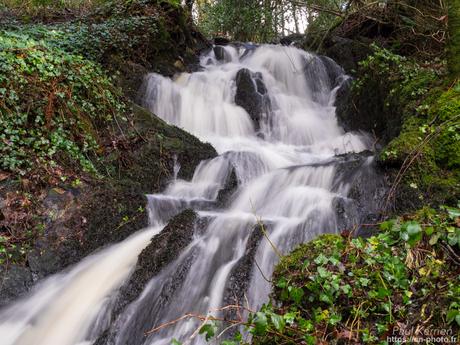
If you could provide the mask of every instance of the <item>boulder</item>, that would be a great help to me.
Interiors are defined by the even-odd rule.
[[[24,294],[29,290],[33,283],[32,274],[28,268],[17,265],[13,265],[9,267],[4,267],[0,268],[1,283],[0,286],[0,307],[4,306],[9,302],[13,300],[18,296]]]
[[[254,123],[256,130],[260,128],[260,122],[269,110],[270,108],[270,102],[264,82],[261,73],[255,73],[245,68],[243,68],[237,72],[235,80],[236,86],[235,103],[245,109],[250,116]]]
[[[129,304],[139,297],[151,279],[161,272],[161,270],[174,261],[178,257],[185,247],[189,245],[193,239],[195,229],[198,224],[199,220],[196,213],[192,210],[188,209],[174,217],[162,231],[157,235],[153,237],[150,243],[140,254],[135,270],[126,284],[122,287],[117,299],[115,307],[111,314],[114,321],[122,313]],[[134,314],[130,316],[130,321],[133,326],[129,328],[130,335],[128,335],[130,339],[143,339],[146,330],[152,319],[152,315],[149,308],[156,303],[148,303],[143,307],[137,308]],[[185,261],[189,264],[181,265],[181,270],[175,273],[177,276],[168,279],[169,283],[165,284],[164,291],[162,291],[161,296],[163,303],[167,303],[168,298],[173,294],[176,288],[180,286],[184,276],[188,270],[191,260]],[[113,344],[117,331],[117,321],[112,328],[103,332],[95,342],[94,345]]]
[[[190,180],[200,160],[216,157],[217,153],[211,145],[203,143],[190,134],[176,127],[169,125],[143,108],[133,105],[133,122],[124,126],[121,137],[126,139],[120,147],[106,156],[104,163],[97,167],[99,171],[107,171],[111,177],[99,179],[89,179],[76,188],[65,184],[49,189],[43,201],[42,221],[45,227],[43,234],[38,237],[28,255],[24,267],[19,266],[10,273],[11,267],[5,267],[0,273],[9,283],[0,285],[0,306],[25,293],[33,283],[76,263],[94,251],[111,244],[122,241],[135,232],[148,226],[147,204],[146,193],[158,192],[163,189],[173,176],[175,159],[182,165],[177,177]]]
[[[220,61],[225,61],[227,60],[226,56],[226,52],[223,46],[214,46],[213,48],[214,54],[217,60]]]
[[[217,36],[219,37],[214,37],[213,42],[215,45],[219,45],[224,46],[230,44],[230,40],[224,37],[221,37]]]

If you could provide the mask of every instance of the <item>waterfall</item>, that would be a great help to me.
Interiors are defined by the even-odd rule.
[[[31,295],[7,308],[0,313],[0,338],[3,345],[15,344],[20,345],[68,345],[79,344],[98,321],[103,323],[103,314],[98,320],[98,312],[103,311],[109,311],[111,293],[117,290],[127,277],[137,261],[137,257],[153,235],[161,230],[161,228],[151,228],[135,234],[123,242],[86,258],[68,272],[55,275],[45,280],[35,288]]]
[[[338,218],[334,206],[338,200],[349,203],[349,183],[338,170],[345,154],[370,149],[369,138],[362,134],[345,133],[337,122],[334,105],[336,90],[346,78],[341,69],[331,60],[290,47],[267,45],[240,45],[217,47],[202,55],[200,72],[183,73],[172,79],[156,74],[149,74],[145,79],[143,105],[169,123],[180,127],[213,145],[219,154],[216,158],[201,162],[190,182],[176,178],[182,162],[175,162],[175,177],[163,193],[148,195],[148,206],[151,228],[142,231],[121,243],[90,256],[68,271],[46,279],[28,296],[0,312],[0,337],[4,345],[58,345],[92,343],[101,332],[108,329],[107,343],[121,345],[167,345],[174,338],[184,342],[200,325],[196,319],[186,319],[146,336],[145,331],[191,312],[207,315],[227,303],[240,303],[243,295],[253,309],[267,301],[270,287],[264,277],[270,277],[278,258],[273,246],[283,254],[322,233],[338,231]],[[140,296],[126,307],[109,325],[112,301],[117,298],[117,292],[134,267],[137,256],[152,236],[160,231],[175,214],[192,207],[206,221],[196,232],[191,242],[178,257],[149,282]],[[220,193],[232,174],[236,175],[237,187],[226,200],[220,200]],[[199,336],[190,340],[190,344],[206,344]],[[266,235],[253,236],[262,223]]]

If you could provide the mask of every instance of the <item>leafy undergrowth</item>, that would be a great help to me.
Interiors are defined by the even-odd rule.
[[[423,209],[414,217],[391,220],[381,224],[381,233],[368,239],[358,238],[352,239],[336,235],[324,235],[312,242],[299,247],[290,255],[282,259],[274,274],[275,288],[273,297],[280,304],[277,308],[270,305],[265,307],[268,312],[274,312],[283,316],[284,326],[268,321],[266,326],[274,332],[269,337],[261,335],[256,342],[260,344],[281,344],[286,335],[296,344],[304,341],[308,344],[323,343],[384,343],[393,336],[423,336],[426,332],[445,329],[452,335],[458,335],[460,323],[460,217],[460,209],[448,208],[438,214],[432,209]]]
[[[436,205],[443,204],[455,204],[460,195],[460,83],[446,85],[445,67],[443,62],[439,60],[424,64],[417,63],[407,58],[394,54],[388,50],[373,45],[375,52],[360,63],[359,76],[354,85],[354,92],[359,99],[367,100],[372,99],[375,104],[381,104],[377,112],[381,118],[376,120],[383,129],[383,138],[388,141],[380,154],[380,164],[398,170],[390,196],[406,200],[406,209],[418,207],[424,204]],[[411,194],[411,198],[403,197]],[[376,109],[369,109],[371,113]]]
[[[44,41],[38,41],[18,32],[0,31],[0,198],[1,202],[0,223],[0,262],[22,262],[37,237],[42,236],[45,226],[43,201],[47,194],[47,188],[66,184],[75,189],[85,180],[100,177],[104,171],[98,170],[104,156],[119,141],[116,137],[118,128],[117,124],[126,125],[129,108],[120,91],[99,65],[78,55],[69,53]]]
[[[131,1],[116,0],[91,3],[90,9],[77,18],[70,16],[69,21],[57,20],[45,25],[39,17],[25,18],[35,13],[26,9],[17,9],[19,15],[8,21],[0,14],[0,262],[25,263],[28,251],[47,230],[54,219],[44,202],[51,189],[80,191],[92,184],[118,184],[120,189],[138,193],[157,190],[168,177],[174,154],[184,159],[191,165],[180,170],[184,173],[191,169],[196,160],[209,158],[211,148],[158,120],[152,120],[150,113],[133,107],[128,97],[134,100],[145,73],[160,62],[172,70],[178,57],[194,56],[195,41],[188,39],[193,29],[186,19],[186,15],[174,1],[137,0]],[[53,7],[48,1],[36,11]],[[181,157],[195,151],[195,156],[190,159]],[[105,3],[96,10],[91,6]]]
[[[249,314],[249,319],[244,322],[249,333],[253,335],[253,344],[381,344],[410,342],[415,343],[417,339],[422,343],[457,343],[460,333],[460,209],[445,207],[438,211],[426,207],[410,217],[399,218],[382,223],[380,233],[369,238],[352,238],[348,235],[323,235],[308,243],[300,246],[290,254],[282,258],[274,273],[272,302],[263,306],[258,312]],[[207,323],[201,330],[209,340],[216,332],[215,325]],[[247,344],[238,333],[234,339],[221,342],[226,345]]]
[[[162,17],[159,9],[155,9],[152,13],[141,13],[131,16],[126,13],[104,14],[108,18],[88,18],[84,21],[73,21],[49,25],[38,23],[18,25],[14,24],[6,25],[6,29],[28,36],[32,39],[46,42],[48,46],[83,56],[88,59],[98,62],[115,71],[117,66],[111,66],[113,56],[117,55],[127,61],[137,61],[147,65],[154,54],[166,48],[168,37],[168,31],[164,26]]]
[[[110,79],[98,65],[77,55],[70,54],[58,48],[49,46],[43,41],[36,41],[20,34],[3,31],[0,34],[0,93],[2,97],[0,104],[0,151],[1,157],[0,168],[19,175],[24,175],[34,169],[49,171],[62,167],[76,170],[75,162],[85,171],[95,173],[95,169],[89,157],[98,155],[102,138],[117,116],[120,121],[125,120],[121,115],[125,112],[125,106],[120,91],[115,88]]]
[[[149,70],[154,69],[160,63],[172,65],[176,59],[190,60],[194,58],[194,41],[192,33],[197,37],[192,25],[188,19],[188,14],[175,1],[137,0],[131,1],[112,0],[104,2],[98,7],[93,9],[83,16],[64,22],[42,23],[38,21],[25,22],[17,21],[5,21],[0,24],[4,29],[26,35],[33,39],[46,41],[48,45],[79,55],[102,64],[108,70],[115,73],[123,69],[124,65],[131,63],[137,63]]]

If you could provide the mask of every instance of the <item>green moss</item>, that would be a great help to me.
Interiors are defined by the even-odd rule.
[[[454,201],[458,198],[460,191],[459,181],[460,175],[460,94],[456,86],[444,92],[441,88],[433,89],[421,105],[422,112],[406,117],[399,135],[390,142],[381,153],[381,160],[387,164],[401,166],[406,159],[417,156],[405,174],[403,181],[406,187],[417,189],[421,198],[430,199],[437,203],[449,200]]]
[[[366,112],[372,115],[369,131],[375,129],[377,133],[386,143],[379,156],[381,164],[390,168],[390,174],[396,177],[399,170],[404,169],[403,176],[396,191],[396,200],[397,208],[417,208],[423,201],[435,205],[455,202],[460,196],[460,129],[460,84],[447,86],[441,81],[446,78],[444,66],[434,64],[433,67],[421,66],[415,62],[380,48],[374,47],[375,53],[360,63],[359,77],[353,89],[358,108],[364,107],[359,116],[366,117]],[[407,198],[411,199],[410,203],[404,202]]]
[[[332,234],[326,234],[320,236],[318,239],[299,246],[288,255],[282,257],[279,264],[277,266],[275,272],[275,276],[281,276],[285,273],[293,269],[297,269],[299,264],[303,262],[306,257],[314,256],[321,252],[325,255],[330,255],[338,248],[343,248],[345,244],[344,239],[340,235]]]
[[[179,178],[191,179],[195,168],[201,160],[212,158],[218,154],[210,144],[203,143],[198,139],[190,134],[174,126],[169,125],[164,121],[143,108],[133,104],[131,113],[129,116],[132,121],[132,125],[125,125],[121,139],[120,147],[109,155],[101,162],[99,170],[109,169],[108,174],[114,177],[130,190],[140,192],[157,192],[162,189],[172,176],[175,159],[182,164],[179,173]]]
[[[274,273],[273,303],[263,306],[255,316],[249,318],[251,332],[256,336],[252,344],[316,344],[320,341],[329,344],[385,344],[388,336],[411,336],[419,328],[444,329],[454,336],[460,336],[460,278],[457,265],[445,245],[450,245],[452,250],[460,249],[460,229],[458,225],[460,210],[456,208],[447,208],[436,211],[426,207],[410,217],[394,219],[381,224],[381,234],[365,239],[344,237],[337,235],[323,235],[308,243],[300,246],[290,254],[282,258]],[[402,335],[400,330],[406,328],[408,333]]]
[[[456,79],[460,77],[460,16],[460,4],[457,0],[452,0],[447,2],[448,10],[448,16],[449,20],[448,23],[449,31],[448,54],[448,62],[450,74],[452,79]]]

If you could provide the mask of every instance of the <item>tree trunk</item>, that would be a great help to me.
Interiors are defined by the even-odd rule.
[[[455,79],[460,78],[460,0],[448,0],[448,28],[449,32],[448,53],[448,67],[450,75]]]
[[[292,11],[293,19],[295,24],[295,28],[296,34],[298,34],[300,33],[299,29],[299,25],[296,10],[297,10],[296,5],[297,4],[292,3]]]

